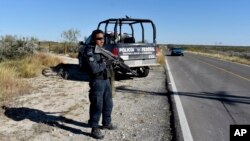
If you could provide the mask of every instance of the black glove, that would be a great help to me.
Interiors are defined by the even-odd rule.
[[[105,62],[107,66],[111,66],[113,64],[113,60],[106,60]]]
[[[115,65],[119,65],[120,63],[121,62],[117,59],[113,61],[114,66]]]

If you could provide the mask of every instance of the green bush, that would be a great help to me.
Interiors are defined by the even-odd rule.
[[[15,59],[20,58],[26,55],[33,54],[36,50],[38,47],[38,43],[37,45],[38,40],[36,38],[32,37],[20,37],[9,35],[4,35],[6,36],[1,36],[0,41],[0,62],[6,59]]]

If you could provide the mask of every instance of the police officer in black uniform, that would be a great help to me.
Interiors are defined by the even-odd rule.
[[[106,59],[100,54],[95,53],[94,51],[95,47],[103,47],[104,43],[104,34],[102,30],[94,30],[92,33],[92,43],[85,48],[85,54],[88,67],[87,73],[88,71],[90,78],[89,84],[90,88],[89,94],[90,106],[90,116],[89,123],[92,128],[91,133],[92,137],[97,138],[95,139],[100,139],[104,138],[104,135],[102,134],[100,129],[107,129],[112,130],[118,128],[113,124],[111,122],[111,115],[113,106],[112,95],[112,91],[110,79],[111,77],[111,68],[112,62]],[[98,124],[100,119],[101,113],[102,115],[102,125],[104,125],[100,128]]]

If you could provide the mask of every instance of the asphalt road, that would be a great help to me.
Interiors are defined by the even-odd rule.
[[[219,60],[189,53],[185,53],[185,57],[179,56],[166,56],[167,61],[175,83],[178,92],[174,94],[179,95],[192,137],[194,141],[229,141],[229,129],[231,124],[250,124],[250,67],[234,63]],[[170,88],[173,84],[171,81]]]

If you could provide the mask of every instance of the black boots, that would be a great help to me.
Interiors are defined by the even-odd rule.
[[[117,129],[117,126],[111,123],[108,125],[104,125],[103,124],[102,129],[114,130]]]
[[[104,136],[101,132],[100,128],[96,127],[97,128],[92,128],[91,132],[91,136],[96,139],[103,139],[104,137]]]
[[[103,139],[104,137],[104,136],[101,131],[99,127],[94,127],[96,128],[92,128],[91,132],[91,136],[96,139]],[[104,125],[100,128],[103,129],[113,130],[117,129],[117,126],[116,126],[111,123],[108,125]]]

